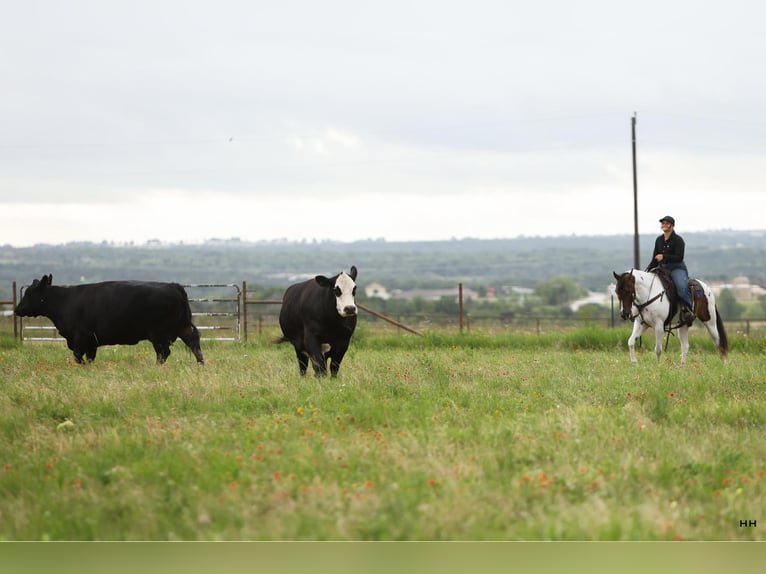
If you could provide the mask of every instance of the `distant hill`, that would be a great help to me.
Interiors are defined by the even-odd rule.
[[[622,271],[632,267],[633,239],[630,235],[616,236],[583,236],[527,237],[494,240],[472,239],[426,242],[390,242],[382,240],[368,240],[345,243],[327,241],[309,242],[267,241],[251,243],[235,240],[212,240],[199,245],[153,243],[139,246],[101,243],[72,243],[61,245],[39,245],[23,248],[0,246],[0,299],[9,296],[11,280],[26,284],[46,273],[52,273],[56,284],[69,284],[115,279],[173,280],[183,283],[242,283],[280,290],[298,278],[320,273],[329,275],[356,265],[359,269],[359,283],[379,282],[389,289],[430,288],[453,286],[462,281],[466,287],[513,286],[531,287],[552,277],[567,276],[589,290],[602,291],[612,280],[612,271]],[[716,231],[701,233],[683,233],[687,246],[686,260],[692,275],[710,281],[727,281],[739,275],[748,276],[753,284],[766,285],[766,231]],[[649,263],[655,234],[640,237],[641,268]]]

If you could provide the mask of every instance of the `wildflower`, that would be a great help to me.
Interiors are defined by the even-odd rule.
[[[434,487],[437,485],[437,481],[434,479],[430,479],[428,483],[429,487]]]

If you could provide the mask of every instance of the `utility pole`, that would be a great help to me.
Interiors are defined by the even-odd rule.
[[[632,131],[632,146],[633,168],[633,191],[634,213],[634,268],[640,269],[639,235],[638,226],[638,210],[637,187],[637,175],[636,152],[636,128],[637,112],[636,111],[631,119]]]

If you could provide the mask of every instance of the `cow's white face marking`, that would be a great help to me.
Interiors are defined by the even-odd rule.
[[[347,317],[356,315],[357,310],[354,297],[356,289],[356,285],[353,279],[345,272],[341,272],[335,282],[334,291],[336,299],[336,309],[341,317]]]

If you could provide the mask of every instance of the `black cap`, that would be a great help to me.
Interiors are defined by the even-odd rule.
[[[663,222],[666,221],[670,223],[671,225],[675,226],[675,221],[673,217],[668,215],[666,215],[659,220],[659,222]]]

